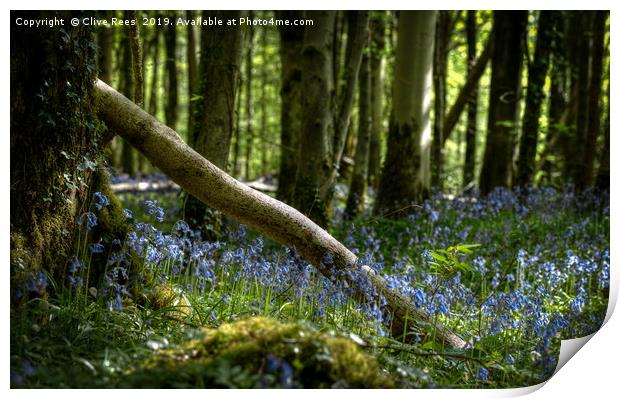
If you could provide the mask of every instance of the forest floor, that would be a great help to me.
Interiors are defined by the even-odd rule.
[[[53,297],[32,299],[11,321],[11,387],[338,387],[517,387],[537,384],[550,376],[556,365],[560,339],[584,336],[598,330],[606,313],[609,278],[609,196],[543,188],[517,193],[499,189],[486,198],[435,196],[414,209],[407,219],[393,220],[365,215],[349,223],[342,220],[342,202],[336,203],[330,232],[398,289],[470,344],[463,350],[448,349],[421,339],[433,331],[415,332],[406,343],[389,335],[389,321],[380,306],[361,305],[349,299],[347,285],[328,280],[296,255],[294,249],[284,248],[229,220],[219,242],[203,242],[179,217],[181,202],[176,191],[119,194],[131,232],[124,242],[103,241],[93,245],[81,245],[68,268],[69,283]],[[82,218],[84,230],[76,240],[84,244],[101,208],[107,206],[106,199],[95,195],[90,212]],[[98,286],[86,279],[93,257],[106,258],[106,277]],[[150,280],[146,290],[133,292],[130,266],[139,263]]]

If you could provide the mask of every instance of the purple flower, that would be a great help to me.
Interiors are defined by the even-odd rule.
[[[90,245],[90,252],[93,254],[103,253],[105,248],[104,247],[101,243],[95,243]]]
[[[95,206],[97,210],[101,210],[104,206],[108,206],[110,203],[108,197],[107,197],[100,192],[96,192],[92,195],[95,201]]]

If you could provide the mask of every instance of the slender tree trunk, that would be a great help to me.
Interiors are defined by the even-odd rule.
[[[187,28],[187,46],[188,78],[188,120],[187,131],[188,137],[192,137],[193,121],[193,117],[195,110],[194,105],[198,102],[193,99],[198,93],[199,88],[198,85],[198,69],[197,52],[196,35],[194,26],[190,25]],[[186,18],[191,21],[194,17],[194,11],[188,10],[186,13]]]
[[[463,174],[463,185],[466,189],[475,179],[476,149],[477,114],[478,112],[478,85],[476,84],[473,88],[467,100],[467,118],[465,158]],[[468,55],[468,76],[471,75],[476,58],[477,30],[477,12],[474,10],[467,11],[466,24],[466,32]]]
[[[164,36],[166,55],[166,73],[167,77],[166,82],[167,97],[165,109],[166,124],[175,130],[177,121],[178,93],[177,67],[176,58],[176,41],[177,43],[176,27],[173,26],[165,31]]]
[[[246,129],[245,178],[247,181],[251,180],[251,161],[254,138],[253,123],[252,85],[253,83],[253,57],[254,35],[254,28],[249,28],[248,46],[246,52],[246,66],[245,109]],[[249,11],[249,18],[253,19],[253,11]]]
[[[371,74],[371,134],[369,154],[368,177],[368,185],[376,189],[378,189],[381,164],[382,143],[383,121],[383,54],[385,47],[385,15],[383,14],[375,16],[371,19],[370,27],[371,35],[371,58],[370,62]]]
[[[334,95],[337,99],[340,94],[341,78],[341,61],[343,37],[347,23],[347,19],[345,16],[346,11],[336,11],[333,31],[332,62],[332,74],[334,91]]]
[[[98,43],[100,50],[98,61],[99,73],[99,78],[107,82],[112,82],[114,62],[114,36],[115,31],[113,26],[107,25],[109,26],[101,26],[97,28]],[[120,167],[119,160],[119,148],[117,140],[113,139],[109,144],[110,149],[109,154],[109,164],[115,168]],[[111,16],[109,11],[104,11],[102,15],[106,18]]]
[[[159,39],[160,35],[160,29],[155,29],[153,34],[152,45],[151,43],[153,64],[152,70],[152,77],[150,90],[149,105],[148,109],[150,114],[157,117],[159,110],[159,92],[158,94],[159,86],[159,69],[160,47]]]
[[[302,75],[302,52],[304,31],[303,27],[295,27],[279,26],[280,40],[281,80],[281,112],[280,116],[281,130],[281,151],[277,198],[288,204],[293,204],[293,197],[299,156],[299,144],[301,124],[301,101],[302,89],[301,85]],[[304,11],[279,11],[276,16],[280,19],[304,19]]]
[[[233,170],[232,174],[234,178],[239,178],[241,174],[241,164],[239,159],[241,148],[241,109],[242,101],[241,94],[242,90],[238,88],[237,95],[235,105],[235,119],[234,128],[233,163],[232,161]]]
[[[496,187],[511,187],[514,149],[517,134],[518,116],[524,47],[524,36],[527,23],[528,11],[495,11],[493,32],[495,43],[492,58],[492,69],[488,116],[487,138],[483,164],[480,176],[480,190],[483,195],[490,193]]]
[[[327,205],[325,201],[325,196],[321,195],[329,183],[329,177],[332,170],[332,159],[328,150],[332,121],[331,104],[327,99],[331,98],[332,94],[331,56],[332,34],[335,12],[331,11],[313,11],[307,13],[306,17],[314,20],[313,29],[304,29],[304,41],[302,53],[302,109],[299,165],[297,171],[294,204],[300,211],[321,226],[327,226]]]
[[[468,102],[470,97],[477,87],[480,79],[484,73],[487,65],[491,57],[493,46],[493,37],[491,36],[487,42],[483,51],[471,68],[464,86],[460,90],[456,100],[447,113],[443,124],[444,126],[444,132],[443,137],[444,145],[450,136]]]
[[[610,109],[609,102],[610,89],[609,84],[610,80],[608,80],[607,93],[607,98],[608,98],[604,131],[604,138],[603,147],[601,153],[599,167],[596,179],[595,186],[598,190],[609,190],[610,186]]]
[[[201,42],[200,81],[200,92],[202,96],[202,100],[196,103],[197,109],[195,113],[192,141],[193,148],[220,169],[224,171],[228,171],[228,160],[234,125],[234,105],[240,70],[242,39],[242,31],[236,26],[229,26],[223,25],[204,30]],[[201,201],[190,195],[185,202],[185,219],[192,227],[200,229],[210,239],[214,239],[219,232],[221,225],[219,216],[205,207]],[[238,11],[206,11],[202,14],[204,19],[215,17],[222,20],[238,20],[242,13]]]
[[[371,105],[370,94],[371,90],[370,67],[369,55],[364,55],[361,63],[359,74],[359,115],[357,142],[355,152],[355,160],[353,173],[350,187],[345,209],[345,215],[349,218],[353,218],[363,211],[364,205],[364,199],[367,186],[368,159],[370,143],[371,128],[372,124],[371,115]]]
[[[556,11],[541,11],[538,22],[536,43],[533,61],[529,64],[528,75],[527,92],[525,102],[525,110],[523,119],[516,178],[514,184],[519,187],[525,187],[533,183],[536,160],[536,153],[538,142],[540,113],[542,104],[545,98],[544,87],[549,67],[552,42],[555,27]]]
[[[331,186],[335,180],[343,153],[346,141],[349,125],[354,96],[363,49],[368,39],[368,28],[369,12],[365,11],[347,11],[347,17],[348,25],[344,75],[345,79],[338,98],[338,112],[335,118],[334,124],[333,159],[333,171],[330,177],[330,181],[327,188],[330,192],[326,197],[331,197]]]
[[[131,40],[127,31],[124,31],[120,45],[122,48],[122,56],[120,74],[120,91],[131,99],[134,94],[134,89],[132,67]],[[123,172],[133,176],[136,172],[134,160],[135,156],[133,148],[123,140],[121,140],[122,147],[121,162]],[[125,10],[125,19],[129,18],[128,12]]]
[[[594,162],[596,150],[597,139],[601,133],[601,120],[600,103],[602,88],[603,67],[605,47],[605,42],[606,24],[608,11],[594,11],[593,19],[592,35],[590,56],[591,60],[590,67],[590,83],[588,101],[588,125],[586,133],[580,181],[576,188],[583,190],[593,185],[594,173]]]
[[[465,341],[438,323],[435,318],[418,309],[409,297],[389,287],[386,281],[367,266],[358,266],[356,256],[324,230],[293,208],[237,181],[218,168],[184,143],[177,133],[159,122],[101,81],[97,81],[96,86],[101,114],[106,123],[120,132],[158,167],[186,190],[209,205],[231,216],[286,246],[293,247],[325,276],[333,280],[345,278],[351,288],[353,298],[366,303],[375,301],[389,316],[392,335],[406,337],[413,331],[430,331],[425,339],[433,339],[450,347],[465,348]],[[311,50],[308,45],[316,42],[309,40],[322,29],[316,29],[327,18],[328,26],[333,26],[333,13],[320,12],[309,12],[309,17],[315,20],[314,30],[306,29],[306,51],[314,51],[319,47],[313,46]],[[331,41],[331,31],[329,35],[319,34],[317,43]],[[384,306],[379,295],[385,299]],[[329,63],[326,69],[332,69]],[[427,330],[423,325],[431,326]],[[332,83],[331,76],[328,85]]]
[[[450,11],[439,11],[436,24],[433,69],[434,105],[433,137],[432,141],[431,178],[431,186],[441,191],[442,187],[443,143],[444,120],[446,108],[447,57],[451,36],[450,28],[452,24]]]
[[[267,54],[267,32],[269,31],[263,28],[261,36],[261,57],[263,61],[261,65],[261,83],[260,102],[261,114],[260,125],[262,141],[260,141],[261,149],[261,175],[265,177],[268,173],[268,158],[269,144],[267,124],[267,104],[268,100],[267,95],[267,83],[269,78],[268,63],[266,62]]]
[[[542,181],[547,184],[551,184],[558,170],[561,171],[566,168],[562,165],[567,162],[563,156],[565,152],[562,149],[567,141],[567,129],[564,127],[566,118],[568,101],[567,94],[569,90],[567,68],[565,36],[566,30],[565,17],[566,11],[558,11],[560,15],[556,22],[556,27],[554,35],[552,57],[551,80],[548,111],[548,125],[547,134],[545,140],[545,148],[541,157],[541,161]]]
[[[401,11],[399,18],[398,44],[396,51],[393,91],[392,113],[390,123],[387,154],[382,173],[376,204],[375,213],[399,217],[409,215],[411,206],[420,203],[430,192],[430,108],[432,79],[433,45],[435,34],[436,11]]]
[[[133,99],[136,104],[142,108],[144,108],[144,82],[143,51],[140,30],[140,21],[137,15],[136,11],[128,11],[128,17],[132,20],[136,21],[135,25],[128,25],[131,49],[131,59],[133,83],[134,90],[133,95]],[[135,153],[135,168],[137,172],[143,173],[146,161],[142,155],[138,153]]]

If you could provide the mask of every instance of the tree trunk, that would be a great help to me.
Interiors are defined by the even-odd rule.
[[[152,49],[152,56],[153,62],[152,73],[149,102],[149,113],[157,117],[159,110],[159,97],[158,93],[159,89],[159,69],[160,47],[159,39],[160,35],[160,29],[155,29],[154,31],[151,45]]]
[[[399,27],[394,76],[392,108],[390,123],[387,154],[382,173],[376,204],[375,213],[399,217],[408,215],[413,204],[420,203],[430,192],[430,103],[431,99],[433,48],[436,15],[435,11],[401,11],[399,18]]]
[[[245,107],[246,133],[245,176],[246,181],[250,181],[252,176],[251,173],[251,159],[254,139],[253,124],[252,83],[253,85],[253,58],[254,36],[254,29],[250,27],[248,35],[248,44],[246,52],[246,68]],[[249,18],[253,19],[254,16],[253,11],[249,11]]]
[[[556,22],[556,26],[553,43],[552,57],[551,80],[548,110],[548,125],[547,134],[545,140],[545,146],[541,160],[542,181],[546,184],[550,184],[554,181],[558,171],[566,170],[563,165],[567,162],[563,156],[566,152],[562,150],[565,146],[564,143],[567,142],[567,129],[565,128],[568,102],[567,95],[569,90],[567,69],[566,50],[566,37],[565,39],[566,28],[565,17],[566,11],[558,11],[560,15]]]
[[[593,185],[594,173],[594,161],[596,150],[597,139],[601,132],[601,119],[600,104],[602,88],[602,81],[605,46],[605,39],[607,15],[608,11],[595,11],[593,17],[593,21],[590,58],[591,58],[590,69],[590,81],[588,101],[588,122],[583,153],[583,159],[580,180],[576,188],[583,190]]]
[[[371,42],[371,58],[370,62],[371,74],[371,134],[369,154],[368,177],[368,185],[376,189],[378,189],[381,164],[382,143],[383,121],[383,53],[385,46],[385,13],[373,17],[370,22]]]
[[[97,28],[97,39],[100,50],[98,60],[99,78],[107,82],[112,82],[114,62],[113,50],[114,46],[114,27],[109,25],[105,26],[101,26]],[[119,146],[115,139],[109,143],[110,150],[108,154],[109,164],[115,168],[120,168],[119,159]],[[111,17],[110,12],[105,10],[102,17],[107,18]]]
[[[367,186],[368,158],[369,152],[371,128],[372,124],[371,115],[371,107],[370,94],[371,90],[370,67],[369,55],[364,55],[361,63],[359,74],[359,94],[358,129],[357,142],[355,152],[355,160],[353,173],[345,210],[346,217],[353,218],[363,211],[365,194]]]
[[[451,36],[450,28],[452,24],[450,11],[439,11],[436,24],[433,67],[434,107],[433,136],[432,140],[431,161],[431,187],[441,191],[443,186],[441,178],[442,174],[443,156],[443,126],[445,114],[446,102],[447,57]]]
[[[241,56],[242,31],[236,26],[221,25],[205,30],[201,42],[200,81],[200,92],[203,98],[196,103],[197,110],[194,115],[194,126],[191,141],[192,146],[196,151],[222,170],[227,171],[231,140],[234,127],[234,105],[239,76]],[[213,233],[218,233],[221,224],[218,216],[208,210],[200,200],[190,195],[185,202],[184,210],[186,221],[194,228],[201,230],[211,238]],[[241,15],[241,11],[204,11],[203,19],[216,18],[226,21],[231,20],[238,20]]]
[[[193,121],[193,117],[195,110],[194,105],[198,102],[192,99],[198,94],[199,89],[198,84],[198,73],[197,50],[195,27],[191,25],[187,25],[187,46],[188,78],[188,120],[187,131],[188,137],[192,137]],[[185,12],[187,20],[193,20],[195,13],[191,9]]]
[[[299,154],[299,141],[301,125],[301,106],[302,54],[304,27],[279,26],[280,40],[281,80],[281,112],[280,116],[281,130],[281,151],[277,198],[281,201],[292,205]],[[277,11],[277,19],[304,19],[304,11]]]
[[[331,279],[346,279],[354,291],[354,298],[365,302],[378,300],[377,296],[367,290],[369,285],[379,294],[384,296],[387,304],[385,310],[391,313],[391,327],[394,335],[398,336],[424,324],[434,325],[435,339],[450,347],[463,348],[467,345],[462,339],[439,324],[433,318],[417,308],[410,298],[388,287],[386,282],[368,266],[358,266],[356,256],[330,235],[295,209],[241,183],[232,178],[185,144],[176,132],[159,122],[101,81],[96,82],[101,117],[134,145],[158,167],[186,190],[210,206],[216,208],[284,245],[296,248],[305,259],[317,267],[322,274]],[[315,26],[325,18],[334,22],[329,12],[318,12],[322,15],[308,15],[315,20]],[[314,42],[306,39],[306,44]]]
[[[444,145],[450,136],[459,119],[462,112],[465,108],[471,96],[477,88],[480,79],[484,73],[488,62],[491,57],[493,46],[493,37],[491,36],[488,40],[483,51],[470,70],[466,81],[459,93],[456,100],[447,113],[443,124],[444,126],[444,130],[443,139]]]
[[[267,29],[263,29],[261,33],[261,46],[260,44],[262,61],[261,68],[261,75],[260,80],[261,80],[260,103],[261,114],[260,125],[260,137],[263,139],[260,141],[261,159],[261,176],[266,176],[268,173],[268,146],[269,144],[267,122],[267,84],[269,76],[268,71],[268,63],[266,62],[267,56]]]
[[[495,187],[512,187],[512,177],[514,146],[517,133],[523,57],[524,49],[524,36],[527,25],[528,11],[494,11],[493,39],[497,45],[493,46],[491,85],[489,100],[487,138],[483,164],[480,176],[480,190],[483,195],[490,193]]]
[[[463,185],[466,189],[475,180],[476,148],[477,115],[478,111],[478,85],[475,84],[467,100],[467,115],[466,142],[465,159],[463,173]],[[468,77],[471,76],[476,58],[477,30],[477,12],[474,10],[467,11],[466,24],[466,32],[468,55]]]
[[[333,161],[333,170],[328,189],[331,191],[331,186],[335,180],[343,153],[347,136],[357,80],[362,57],[362,53],[368,37],[368,29],[369,11],[347,11],[347,17],[348,25],[344,75],[344,84],[340,90],[338,100],[337,115],[334,122]],[[332,197],[328,193],[327,197]]]
[[[609,101],[610,89],[609,85],[610,80],[608,80],[607,93],[608,102],[607,103],[603,148],[601,154],[598,172],[596,179],[595,186],[598,190],[610,190],[610,110]]]
[[[129,32],[125,30],[120,44],[122,51],[122,56],[120,72],[120,92],[132,99],[134,94],[133,73],[132,67],[131,40],[129,36]],[[135,156],[133,148],[123,140],[121,140],[122,147],[121,160],[121,164],[123,172],[130,175],[134,175],[136,171],[134,160]],[[125,20],[129,18],[128,11],[125,11],[124,16]]]
[[[177,67],[176,58],[176,44],[177,38],[175,26],[171,26],[165,31],[164,35],[166,59],[166,73],[167,77],[166,82],[167,97],[165,111],[166,124],[175,130],[177,121],[178,93]]]
[[[10,23],[10,264],[11,300],[42,295],[53,288],[48,278],[53,277],[58,287],[67,283],[62,270],[73,253],[73,242],[77,230],[76,219],[88,206],[89,196],[84,187],[89,185],[92,173],[91,168],[83,168],[84,161],[97,162],[102,159],[104,145],[101,131],[93,117],[94,97],[92,82],[96,79],[97,63],[93,31],[90,27],[79,26],[66,31],[57,27],[33,28]],[[25,20],[44,20],[81,18],[93,15],[66,11],[11,11],[11,22],[21,17]]]
[[[327,204],[323,195],[329,182],[329,178],[332,168],[332,159],[328,150],[332,121],[331,104],[328,100],[332,97],[331,55],[332,30],[334,23],[334,11],[313,11],[307,12],[306,17],[314,20],[313,29],[304,29],[304,41],[302,53],[302,112],[299,163],[297,171],[294,204],[300,211],[321,226],[327,226]]]
[[[541,11],[538,22],[536,42],[533,61],[529,64],[528,73],[527,92],[525,102],[525,109],[523,119],[516,178],[514,183],[518,187],[526,187],[533,182],[535,168],[540,114],[542,104],[545,98],[544,87],[548,71],[556,16],[556,11]]]

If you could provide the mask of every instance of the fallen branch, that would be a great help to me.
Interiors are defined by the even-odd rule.
[[[387,309],[391,314],[392,332],[396,337],[421,324],[434,324],[435,336],[437,340],[451,347],[462,348],[467,345],[462,339],[440,324],[433,322],[433,318],[417,308],[412,301],[401,293],[387,287],[386,281],[367,266],[357,267],[357,257],[332,236],[294,208],[251,188],[236,180],[204,158],[185,143],[176,132],[158,121],[152,116],[102,81],[98,80],[95,85],[98,96],[100,118],[111,128],[147,157],[157,167],[185,190],[208,205],[263,233],[267,236],[285,245],[296,248],[300,255],[316,267],[324,275],[332,280],[345,279],[354,290],[354,297],[359,300],[367,300],[368,287],[364,284],[369,281],[372,288],[386,299]],[[361,271],[369,279],[361,283],[358,278],[351,277]],[[332,260],[327,264],[323,264],[326,259]]]

